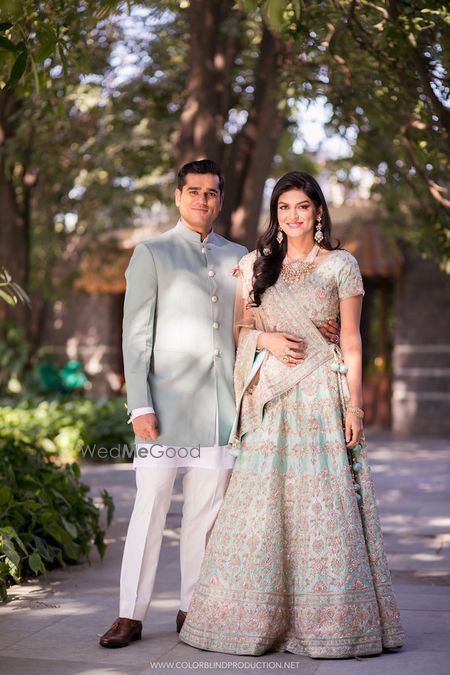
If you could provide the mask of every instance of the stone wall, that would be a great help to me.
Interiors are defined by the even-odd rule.
[[[393,362],[392,418],[394,432],[423,435],[450,435],[450,276],[441,271],[433,262],[421,259],[406,250],[404,272],[398,281],[395,302],[395,330]]]

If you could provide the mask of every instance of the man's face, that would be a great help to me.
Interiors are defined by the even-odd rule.
[[[219,177],[214,174],[187,174],[185,178],[185,184],[182,190],[177,189],[175,195],[175,201],[180,213],[181,218],[187,226],[196,231],[209,232],[220,211],[222,204],[222,196],[219,189]]]

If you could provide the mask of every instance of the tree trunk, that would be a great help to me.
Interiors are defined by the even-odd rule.
[[[0,93],[0,236],[0,267],[5,267],[16,282],[27,291],[29,286],[29,218],[22,213],[17,199],[16,192],[7,158],[7,143],[14,135],[19,112],[20,106],[12,91],[3,89]],[[29,310],[21,304],[12,309],[7,309],[2,302],[2,315],[9,318],[14,318],[22,323],[26,328]]]
[[[187,89],[187,99],[180,121],[180,129],[174,148],[178,164],[207,157],[222,164],[225,146],[223,140],[224,127],[235,98],[233,90],[234,62],[239,49],[243,14],[235,8],[233,0],[191,0],[189,12],[190,32],[190,67]],[[237,134],[229,151],[224,171],[225,177],[225,200],[218,224],[219,232],[252,246],[255,241],[265,182],[270,170],[275,152],[285,124],[285,115],[278,110],[280,73],[284,52],[282,41],[263,25],[254,81],[254,96],[244,128]]]
[[[265,182],[270,171],[276,149],[286,123],[285,114],[278,109],[279,95],[279,78],[283,55],[283,47],[280,40],[264,25],[255,81],[254,101],[249,113],[247,121],[234,142],[226,172],[226,181],[225,200],[220,219],[221,228],[225,235],[229,235],[250,247],[254,246],[256,238]]]
[[[225,19],[233,24],[239,23],[242,17],[241,12],[233,10],[234,1],[230,0],[191,0],[189,11],[190,39],[190,69],[187,88],[187,99],[180,121],[180,129],[175,145],[175,155],[179,165],[200,158],[208,158],[221,163],[223,152],[223,144],[222,131],[228,112],[230,102],[232,69],[239,44],[238,29],[236,24],[229,33],[225,32],[222,24]]]
[[[252,152],[243,184],[242,194],[239,204],[232,214],[231,223],[231,237],[247,246],[251,250],[255,245],[258,234],[259,221],[266,179],[270,171],[275,153],[286,122],[285,115],[276,108],[276,101],[268,100],[261,112],[261,123],[259,127],[259,139]]]

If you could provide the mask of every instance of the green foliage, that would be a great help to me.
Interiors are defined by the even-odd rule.
[[[31,287],[50,300],[68,291],[82,257],[91,250],[106,250],[105,241],[98,238],[115,228],[139,225],[146,221],[146,209],[154,202],[173,198],[173,145],[187,98],[186,84],[189,74],[189,2],[166,1],[135,3],[49,0],[41,3],[25,0],[21,3],[6,3],[1,15],[0,79],[10,79],[12,65],[26,47],[27,67],[13,89],[22,100],[15,138],[8,141],[4,160],[20,203],[28,191],[21,182],[25,175],[33,184]],[[261,103],[256,93],[262,27],[264,20],[284,43],[279,82],[279,108],[286,113],[287,128],[280,146],[273,173],[285,165],[306,164],[289,147],[303,122],[295,112],[296,102],[324,97],[334,106],[329,132],[352,137],[352,157],[330,167],[348,174],[355,163],[369,168],[375,176],[374,197],[384,204],[391,230],[420,250],[445,262],[449,249],[449,73],[450,13],[444,2],[433,0],[425,7],[419,2],[374,3],[367,0],[321,1],[241,0],[234,5],[225,3],[217,43],[223,46],[221,57],[238,45],[230,70],[222,80],[220,94],[229,106],[217,124],[217,136],[225,139],[222,164],[226,167],[243,124]],[[77,216],[73,227],[67,225],[66,214]]]
[[[67,76],[69,67],[73,67],[80,46],[89,32],[99,21],[107,19],[111,14],[126,5],[131,10],[131,2],[124,3],[119,0],[110,0],[88,1],[72,0],[63,3],[55,0],[37,3],[32,0],[21,0],[21,2],[1,2],[0,7],[0,17],[4,19],[0,25],[0,82],[3,76],[3,88],[10,89],[19,86],[22,92],[29,93],[33,91],[38,94],[49,83],[49,69],[59,65]]]
[[[0,298],[10,305],[15,306],[18,302],[22,302],[26,304],[30,305],[30,300],[26,292],[16,283],[12,279],[7,270],[0,270]]]
[[[125,445],[131,447],[133,440],[131,426],[127,424],[123,398],[114,398],[104,401],[55,399],[51,401],[35,397],[17,401],[12,404],[0,406],[0,437],[6,445],[10,444],[14,446],[20,444],[21,440],[38,451],[60,458],[64,461],[82,458],[96,459],[95,451],[90,454],[82,451],[86,448],[110,448]]]
[[[374,173],[375,182],[372,194],[385,206],[387,225],[391,232],[444,264],[450,257],[450,101],[448,79],[450,67],[450,9],[437,0],[428,2],[425,9],[422,3],[399,2],[382,5],[363,0],[358,3],[342,2],[330,13],[327,28],[328,35],[327,70],[329,81],[326,94],[333,107],[332,130],[343,135],[350,129],[354,136],[352,157],[344,162],[343,171],[348,171],[356,164],[368,166]],[[326,39],[324,30],[321,39]]]
[[[94,544],[102,558],[105,552],[104,531],[100,525],[100,511],[88,495],[89,487],[80,481],[80,469],[76,463],[59,466],[54,463],[48,453],[25,428],[11,428],[2,424],[0,434],[0,599],[5,600],[8,585],[30,575],[42,573],[46,570],[87,559]],[[107,511],[106,524],[110,525],[114,507],[110,496],[105,489],[100,498]]]
[[[0,324],[0,392],[13,391],[20,391],[22,387],[21,382],[31,354],[31,345],[24,339],[24,331],[22,327],[18,322],[11,320],[3,320]]]

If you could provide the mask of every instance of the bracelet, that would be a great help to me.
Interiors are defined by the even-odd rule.
[[[364,417],[364,412],[361,408],[354,406],[348,406],[347,409],[347,414],[350,413],[351,413],[355,414],[358,418],[363,419]]]

